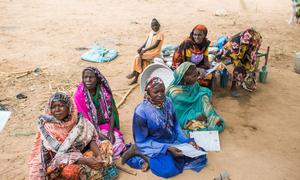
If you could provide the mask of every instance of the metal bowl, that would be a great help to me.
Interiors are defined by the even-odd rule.
[[[174,79],[173,75],[173,71],[166,65],[162,63],[154,63],[145,68],[145,69],[141,75],[141,79],[140,88],[142,93],[144,93],[145,87],[147,83],[150,79],[154,77],[158,77],[162,79],[166,88],[167,90],[167,88],[173,80]]]

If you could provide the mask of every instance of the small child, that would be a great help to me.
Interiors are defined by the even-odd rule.
[[[133,65],[133,72],[126,76],[129,79],[135,78],[128,84],[131,85],[137,83],[138,78],[140,74],[151,62],[153,59],[160,56],[162,44],[163,44],[164,36],[159,30],[160,30],[160,25],[157,19],[153,18],[151,22],[151,27],[152,31],[149,34],[145,43],[137,50],[138,54],[135,57]]]

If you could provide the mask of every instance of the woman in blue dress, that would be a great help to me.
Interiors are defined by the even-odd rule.
[[[195,148],[200,149],[195,142],[194,139],[186,137],[177,121],[171,100],[165,96],[165,87],[163,82],[159,77],[154,77],[146,84],[144,101],[136,107],[133,120],[133,134],[135,143],[138,150],[149,159],[149,165],[152,172],[159,177],[167,178],[175,176],[187,168],[199,172],[207,163],[206,154],[195,158],[191,158],[183,155],[182,151],[172,146],[179,144],[188,143],[194,146]]]

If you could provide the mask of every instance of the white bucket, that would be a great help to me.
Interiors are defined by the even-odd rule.
[[[300,74],[300,52],[297,52],[295,56],[295,72],[296,72]]]

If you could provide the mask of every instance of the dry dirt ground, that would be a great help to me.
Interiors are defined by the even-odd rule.
[[[113,0],[53,0],[49,1],[31,0],[1,0],[0,8],[0,103],[7,106],[12,112],[12,116],[5,128],[0,134],[0,179],[28,179],[27,162],[33,143],[37,117],[42,113],[45,104],[51,93],[61,89],[73,93],[77,83],[80,81],[82,69],[87,66],[97,66],[107,78],[114,92],[116,100],[120,101],[128,88],[125,75],[130,72],[132,60],[136,53],[136,49],[143,43],[149,30],[149,22],[152,17],[157,17],[162,25],[162,30],[165,34],[166,43],[180,43],[190,32],[194,25],[201,23],[206,25],[209,30],[208,38],[214,40],[220,35],[232,35],[250,26],[254,27],[263,35],[263,42],[262,49],[271,46],[270,62],[268,66],[269,76],[267,84],[258,84],[258,89],[255,93],[240,92],[244,95],[240,98],[218,97],[219,90],[215,92],[213,101],[219,114],[223,116],[226,121],[226,130],[220,135],[222,151],[208,154],[209,164],[199,174],[188,170],[173,179],[212,179],[225,169],[233,180],[246,179],[275,180],[295,180],[300,179],[300,130],[300,75],[295,73],[293,69],[295,52],[300,51],[300,24],[291,26],[287,24],[290,13],[290,0],[284,0],[180,0],[129,0],[125,1]],[[86,51],[75,50],[80,47],[92,47],[96,42],[106,47],[118,50],[120,54],[118,58],[110,63],[100,64],[91,63],[80,60],[80,55]],[[119,110],[121,121],[121,129],[124,133],[127,142],[132,141],[131,125],[134,108],[142,99],[142,95],[137,87]],[[119,179],[159,179],[150,172],[144,173],[139,172],[136,177],[121,173]],[[31,74],[17,79],[17,72],[32,70],[37,67],[46,68],[39,74]],[[24,100],[17,100],[15,96],[18,92],[23,92],[29,97]],[[214,16],[215,10],[227,10],[227,16]]]

